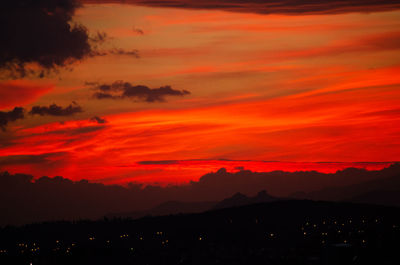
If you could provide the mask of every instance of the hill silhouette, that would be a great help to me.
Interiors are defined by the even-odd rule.
[[[243,206],[209,211],[204,213],[141,218],[137,220],[116,219],[112,220],[43,223],[27,225],[19,228],[11,227],[0,229],[0,264],[17,265],[33,264],[37,265],[54,264],[66,265],[147,264],[200,264],[288,264],[383,264],[392,265],[399,264],[400,258],[397,251],[400,247],[400,208],[347,203],[281,200],[268,203],[261,203]]]
[[[306,193],[294,193],[291,197],[303,199],[321,200],[330,201],[348,201],[369,203],[376,204],[391,205],[400,206],[400,163],[395,163],[391,167],[384,169],[377,174],[377,178],[372,180],[362,182],[356,184],[339,187],[327,187],[317,191]],[[345,171],[351,171],[354,169],[349,169]]]
[[[204,212],[212,208],[217,202],[186,202],[172,201],[168,201],[148,210],[127,212],[117,213],[111,213],[106,215],[107,218],[116,218],[114,217],[123,218],[128,218],[135,219],[147,216],[157,216],[177,214],[199,213]]]
[[[107,218],[130,218],[135,219],[147,216],[154,216],[169,215],[178,214],[199,213],[204,212],[215,209],[221,209],[234,207],[248,205],[258,203],[269,202],[274,201],[279,199],[271,196],[264,190],[259,192],[256,196],[250,197],[240,193],[236,193],[231,197],[225,199],[219,202],[185,202],[171,201],[163,203],[153,208],[147,210],[141,211],[137,211],[118,213],[111,213],[106,215]]]
[[[247,205],[259,203],[271,202],[279,199],[268,194],[266,190],[262,190],[264,191],[260,191],[257,195],[253,197],[249,197],[240,193],[236,193],[231,197],[223,200],[215,205],[212,209],[219,209],[228,208]]]

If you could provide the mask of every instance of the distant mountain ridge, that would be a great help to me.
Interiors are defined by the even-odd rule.
[[[216,172],[209,173],[186,185],[170,186],[165,187],[157,186],[133,184],[126,186],[92,183],[86,180],[74,181],[61,177],[43,177],[35,179],[33,175],[0,173],[0,207],[1,211],[0,226],[12,224],[17,225],[41,221],[64,220],[96,219],[104,217],[108,213],[117,213],[112,216],[136,218],[148,215],[161,215],[203,212],[218,207],[233,207],[237,205],[257,203],[259,201],[246,198],[251,194],[255,194],[261,190],[266,189],[277,198],[286,198],[337,201],[352,201],[372,204],[395,205],[400,205],[396,191],[400,191],[400,163],[395,163],[387,168],[372,171],[355,168],[349,168],[332,173],[321,173],[314,171],[286,172],[282,171],[264,172],[254,172],[242,169],[236,172],[229,172],[222,168]],[[237,192],[244,195],[238,195],[230,200],[224,201]],[[264,201],[268,202],[271,198],[267,196]]]
[[[266,190],[261,190],[256,196],[252,197],[247,196],[238,192],[231,197],[225,199],[219,202],[190,202],[168,201],[148,210],[142,211],[136,211],[121,213],[113,213],[105,215],[108,218],[130,218],[135,219],[147,216],[160,216],[165,215],[180,214],[199,213],[204,212],[210,210],[229,208],[248,205],[259,203],[263,203],[275,201],[280,199],[269,195]]]
[[[351,185],[325,188],[317,191],[307,193],[301,192],[292,194],[291,197],[297,199],[305,199],[329,201],[344,201],[374,204],[378,204],[396,206],[400,206],[400,163],[396,163],[391,166],[382,170],[379,177],[375,179]]]
[[[312,192],[306,193],[302,192],[294,193],[288,198],[297,199],[306,199],[318,201],[341,201],[370,204],[376,204],[390,206],[400,206],[400,164],[396,163],[378,172],[378,178],[351,185],[343,186],[337,186],[326,188]],[[239,192],[230,197],[218,202],[184,202],[172,201],[164,203],[146,211],[114,214],[107,214],[108,217],[138,218],[151,215],[155,216],[175,214],[198,213],[213,210],[236,207],[254,204],[271,202],[284,199],[269,195],[266,190],[262,190],[253,198]],[[352,168],[348,168],[339,173],[351,177],[352,174],[357,174],[363,170]]]
[[[107,218],[116,218],[114,217],[123,218],[128,218],[135,219],[147,216],[159,216],[177,214],[199,213],[204,212],[212,208],[217,202],[185,202],[173,201],[169,201],[158,205],[148,210],[127,212],[117,213],[111,213],[106,215]]]
[[[239,193],[234,194],[232,197],[225,199],[218,203],[212,208],[215,209],[219,209],[228,208],[247,205],[259,203],[271,202],[274,201],[279,200],[279,198],[274,197],[268,194],[266,190],[262,190],[254,197],[249,197],[243,194]]]

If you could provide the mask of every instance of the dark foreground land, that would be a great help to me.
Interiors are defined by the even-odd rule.
[[[304,201],[278,201],[274,202],[206,212],[201,214],[178,215],[159,217],[148,217],[137,220],[113,220],[45,223],[28,225],[23,227],[7,227],[0,230],[0,264],[48,265],[135,264],[197,264],[202,265],[225,264],[330,264],[334,265],[357,264],[400,264],[400,208],[340,203]]]

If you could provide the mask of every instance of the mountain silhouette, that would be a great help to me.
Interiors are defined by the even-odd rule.
[[[74,181],[61,177],[44,177],[36,178],[32,175],[0,173],[0,206],[1,212],[0,225],[17,225],[43,221],[60,220],[99,219],[110,213],[116,213],[121,216],[135,218],[148,215],[158,215],[199,212],[217,207],[228,207],[272,200],[267,193],[262,193],[252,199],[245,198],[266,188],[272,196],[279,198],[289,198],[340,201],[351,201],[358,196],[372,192],[400,191],[400,164],[396,163],[382,170],[369,171],[364,169],[349,168],[332,173],[323,173],[312,171],[286,172],[282,171],[264,172],[254,172],[247,170],[241,170],[237,172],[229,172],[224,169],[206,174],[197,181],[193,181],[186,185],[168,186],[164,187],[153,185],[144,186],[135,182],[125,186],[94,183],[86,180]],[[389,197],[384,201],[370,195],[370,199],[363,198],[365,202],[393,205]],[[238,192],[243,193],[228,201],[221,202]],[[297,191],[303,192],[293,194]]]
[[[262,190],[254,197],[249,197],[245,195],[238,192],[231,197],[223,200],[215,205],[212,209],[219,209],[228,208],[247,205],[259,203],[270,202],[277,200],[279,199],[268,194],[266,190]]]
[[[257,193],[257,195],[253,197],[249,197],[239,192],[235,194],[231,197],[225,199],[219,202],[191,202],[169,201],[161,204],[148,210],[116,213],[111,213],[106,215],[107,218],[128,218],[135,219],[147,216],[158,216],[178,214],[201,213],[210,210],[229,208],[248,205],[252,204],[270,202],[278,200],[279,199],[270,195],[264,190]]]
[[[356,184],[339,187],[329,187],[316,191],[307,193],[303,192],[293,193],[291,196],[292,198],[330,201],[340,201],[359,202],[373,204],[400,206],[400,163],[395,163],[389,167],[380,171],[377,178],[372,180],[366,181]]]
[[[147,216],[159,216],[176,214],[180,214],[199,213],[204,212],[212,208],[217,202],[187,202],[173,201],[169,201],[158,205],[148,210],[127,212],[115,213],[111,213],[106,215],[107,218],[114,218],[114,217],[135,219]]]

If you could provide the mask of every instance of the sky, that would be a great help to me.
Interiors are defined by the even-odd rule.
[[[294,1],[229,0],[209,1],[178,0],[168,1],[106,1],[44,0],[37,4],[27,0],[9,1],[0,15],[6,22],[0,29],[3,33],[0,56],[0,171],[31,174],[36,177],[47,176],[61,176],[74,180],[86,179],[107,184],[133,182],[164,185],[187,183],[222,167],[232,172],[244,169],[262,172],[276,170],[292,171],[313,170],[329,173],[348,167],[381,169],[400,159],[400,3],[396,1],[358,1],[341,2],[309,0],[304,2]]]

